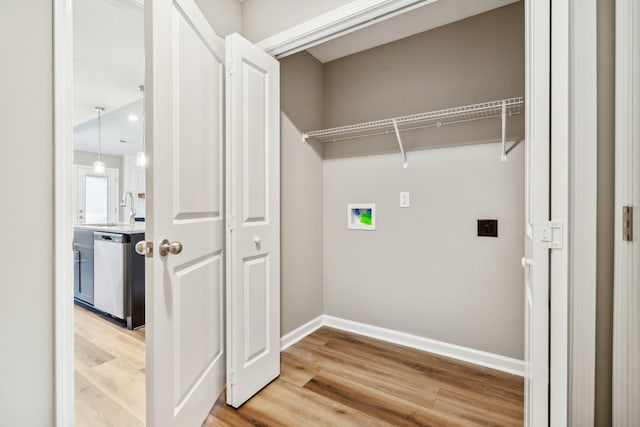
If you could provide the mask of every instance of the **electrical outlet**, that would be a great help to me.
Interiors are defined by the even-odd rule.
[[[477,235],[481,237],[498,237],[498,221],[495,219],[477,219]]]
[[[408,192],[400,192],[400,207],[402,208],[406,208],[410,207],[410,193]]]

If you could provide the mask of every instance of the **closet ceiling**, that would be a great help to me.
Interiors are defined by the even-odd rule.
[[[397,40],[457,21],[522,0],[439,0],[434,2],[367,27],[309,49],[308,52],[321,62],[324,63]]]

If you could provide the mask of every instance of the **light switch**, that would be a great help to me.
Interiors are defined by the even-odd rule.
[[[400,192],[400,207],[403,208],[409,208],[410,206],[410,193],[408,192]]]

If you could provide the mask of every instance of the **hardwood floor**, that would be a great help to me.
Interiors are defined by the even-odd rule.
[[[320,329],[281,353],[281,376],[238,410],[225,405],[224,394],[217,401],[205,423],[205,427],[232,426],[462,426],[476,425],[518,426],[523,424],[523,379],[517,376],[325,327]],[[113,324],[82,308],[75,306],[75,356],[76,426],[128,426],[145,426],[145,329],[131,331]]]
[[[145,328],[132,331],[114,324],[94,313],[81,307],[74,306],[75,325],[75,366],[75,425],[79,427],[105,426],[134,427],[145,426]]]
[[[523,401],[524,385],[521,377],[439,356],[324,327],[282,352],[281,376],[274,381],[238,410],[228,407],[221,395],[203,426],[207,427],[222,426],[459,426],[477,425],[516,426],[523,425]]]

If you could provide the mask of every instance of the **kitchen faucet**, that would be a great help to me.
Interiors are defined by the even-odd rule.
[[[120,206],[125,208],[126,204],[126,200],[127,196],[130,196],[130,226],[133,227],[134,225],[136,214],[137,213],[135,209],[134,202],[134,197],[132,193],[133,192],[127,191],[123,197]]]

